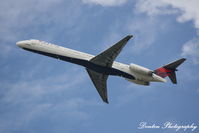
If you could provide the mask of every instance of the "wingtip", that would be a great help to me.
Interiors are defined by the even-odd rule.
[[[107,104],[109,104],[109,102],[107,101],[103,101]]]
[[[134,35],[130,35],[126,36],[126,38],[128,42],[133,36]]]
[[[109,104],[109,102],[107,98],[103,100],[105,103]]]
[[[182,58],[183,61],[188,60],[186,58]]]
[[[132,38],[133,36],[134,35],[129,35],[126,37]]]

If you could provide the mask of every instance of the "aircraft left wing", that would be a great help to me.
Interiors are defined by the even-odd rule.
[[[108,75],[102,74],[89,69],[86,69],[91,79],[99,94],[104,102],[108,103],[107,90],[107,83]]]
[[[131,35],[129,35],[127,36],[114,45],[108,49],[104,51],[98,55],[94,57],[90,60],[91,62],[96,64],[99,65],[107,67],[111,67],[114,61],[121,51],[122,49],[126,44],[133,36]]]

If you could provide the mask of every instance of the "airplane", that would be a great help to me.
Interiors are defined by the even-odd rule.
[[[118,76],[125,78],[127,80],[136,84],[148,86],[150,85],[150,82],[166,82],[165,77],[169,77],[173,84],[177,84],[176,75],[175,71],[177,71],[177,67],[187,59],[183,58],[163,66],[155,70],[151,70],[142,66],[135,64],[131,64],[129,65],[114,61],[128,41],[134,36],[128,35],[112,46],[96,56],[78,51],[67,48],[49,43],[42,41],[33,39],[29,40],[17,41],[16,45],[25,50],[43,55],[47,56],[64,61],[76,64],[85,67],[94,85],[102,99],[106,103],[110,103],[108,102],[107,87],[107,80],[109,75]]]

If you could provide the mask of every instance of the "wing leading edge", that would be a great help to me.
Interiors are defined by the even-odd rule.
[[[111,47],[104,51],[98,55],[92,58],[90,61],[91,62],[97,65],[99,65],[103,67],[112,67],[112,65],[114,61],[121,51],[128,41],[134,36],[131,35],[129,35],[127,36]],[[104,102],[108,103],[107,86],[107,80],[109,75],[107,75],[100,73],[94,71],[89,69],[86,69],[91,79],[99,94]]]
[[[109,48],[98,55],[94,57],[90,60],[92,63],[97,64],[102,66],[111,67],[114,61],[121,51],[122,49],[126,44],[133,36],[131,35],[129,35],[127,36],[114,45]]]

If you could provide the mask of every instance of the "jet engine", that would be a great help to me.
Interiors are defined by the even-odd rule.
[[[144,67],[134,64],[130,64],[130,70],[135,73],[148,76],[152,76],[154,72]]]
[[[148,86],[150,85],[150,82],[139,80],[135,80],[127,79],[127,78],[125,79],[136,84]]]

